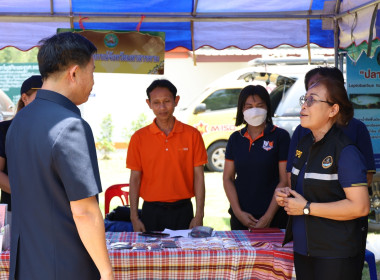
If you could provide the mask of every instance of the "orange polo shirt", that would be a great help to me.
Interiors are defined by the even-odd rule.
[[[194,167],[202,165],[207,163],[207,155],[202,137],[198,130],[191,126],[184,124],[176,120],[172,132],[167,136],[159,129],[155,122],[135,132],[129,143],[126,162],[129,169],[142,172],[140,195],[145,201],[149,201],[172,202],[193,197],[194,195]]]

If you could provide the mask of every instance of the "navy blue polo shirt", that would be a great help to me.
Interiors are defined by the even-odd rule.
[[[365,124],[359,120],[352,118],[349,122],[347,126],[340,127],[342,130],[351,140],[357,147],[364,156],[367,168],[367,172],[376,172],[375,162],[373,153],[373,149],[371,139],[367,128]],[[292,165],[298,143],[302,138],[302,137],[311,132],[308,128],[304,128],[299,124],[292,136],[289,148],[289,152],[287,164],[287,172],[291,172],[292,168]]]
[[[279,162],[287,159],[290,137],[288,132],[271,124],[267,124],[262,135],[252,141],[247,132],[247,128],[234,132],[230,137],[227,144],[225,158],[234,162],[234,165],[236,174],[235,185],[240,206],[243,211],[250,213],[257,219],[261,218],[268,208],[273,196],[274,191],[279,182]]]
[[[6,151],[8,163],[8,171],[12,193],[12,218],[11,238],[10,279],[14,279],[16,271],[19,279],[57,280],[78,279],[100,279],[100,274],[82,242],[76,227],[71,210],[70,202],[94,196],[101,191],[101,185],[93,136],[90,126],[81,117],[77,106],[64,96],[55,92],[44,90],[38,90],[36,98],[32,103],[21,110],[13,120],[6,137]]]
[[[338,163],[338,178],[339,182],[343,188],[351,187],[352,185],[357,183],[366,182],[366,170],[365,161],[363,156],[359,150],[353,145],[349,145],[342,150]],[[298,253],[303,255],[307,255],[307,242],[305,220],[305,216],[302,215],[298,216],[293,216],[293,229],[294,251]],[[295,191],[303,196],[304,193],[303,188],[303,184],[306,162],[300,171],[298,176]]]

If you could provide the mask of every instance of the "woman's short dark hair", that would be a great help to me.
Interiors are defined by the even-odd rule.
[[[271,106],[270,97],[268,92],[263,86],[257,85],[249,85],[242,89],[239,96],[238,103],[236,119],[235,126],[238,126],[242,124],[246,124],[246,121],[244,120],[243,109],[246,101],[249,96],[254,96],[256,95],[262,99],[265,103],[267,107],[267,112],[266,123],[268,123],[272,124],[271,110]]]
[[[352,104],[349,99],[344,85],[341,81],[334,79],[330,77],[327,77],[320,80],[317,85],[323,85],[327,90],[328,95],[326,100],[334,104],[339,104],[339,112],[336,117],[336,123],[341,126],[347,125],[349,121],[353,118],[354,112]]]
[[[159,87],[162,88],[166,88],[172,93],[174,100],[175,98],[177,93],[177,89],[176,88],[169,80],[165,79],[158,79],[154,81],[153,81],[147,89],[146,91],[147,93],[148,98],[150,101],[150,94],[154,89]]]
[[[51,74],[62,71],[71,65],[75,64],[81,66],[86,66],[90,61],[92,56],[97,50],[94,44],[80,34],[69,32],[64,32],[42,40],[38,43],[41,44],[38,54],[38,58],[39,70],[43,79],[47,78]]]

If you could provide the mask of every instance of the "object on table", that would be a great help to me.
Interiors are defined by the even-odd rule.
[[[147,244],[143,243],[133,243],[132,246],[132,250],[136,251],[145,250],[147,249]]]
[[[184,243],[180,243],[181,249],[184,250],[194,250],[194,244],[192,243],[186,242],[182,242]]]
[[[161,244],[162,248],[178,248],[178,247],[175,241],[173,240],[165,240],[167,241],[162,241]]]
[[[160,241],[160,238],[158,237],[148,237],[146,240],[147,243],[156,243]]]
[[[234,250],[239,249],[239,245],[238,244],[234,239],[230,238],[222,238],[223,243],[223,247],[228,250]]]
[[[151,251],[158,251],[162,250],[162,248],[160,244],[161,243],[150,243],[147,247],[148,250]]]
[[[165,233],[169,234],[171,238],[188,237],[191,231],[190,229],[182,230],[173,230],[165,228],[163,232],[164,233]]]
[[[197,226],[193,228],[190,233],[191,236],[197,238],[211,237],[213,230],[213,228],[205,226]]]
[[[157,237],[168,237],[169,235],[169,234],[156,231],[147,231],[145,232],[139,233],[140,236]]]
[[[114,242],[116,243],[112,243],[110,246],[111,249],[131,249],[132,247],[132,245],[128,242]]]

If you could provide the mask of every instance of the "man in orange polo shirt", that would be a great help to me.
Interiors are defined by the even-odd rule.
[[[207,155],[202,137],[198,130],[175,119],[173,112],[178,103],[177,89],[170,81],[162,79],[154,81],[147,89],[148,98],[146,102],[156,117],[153,123],[139,130],[131,137],[127,155],[127,168],[131,169],[130,182],[130,194],[131,220],[135,231],[161,231],[166,228],[174,230],[192,228],[203,224],[205,192],[203,165],[207,163]],[[138,216],[138,204],[140,196],[144,199],[141,221]],[[194,195],[196,199],[196,213],[194,217],[191,199]]]

